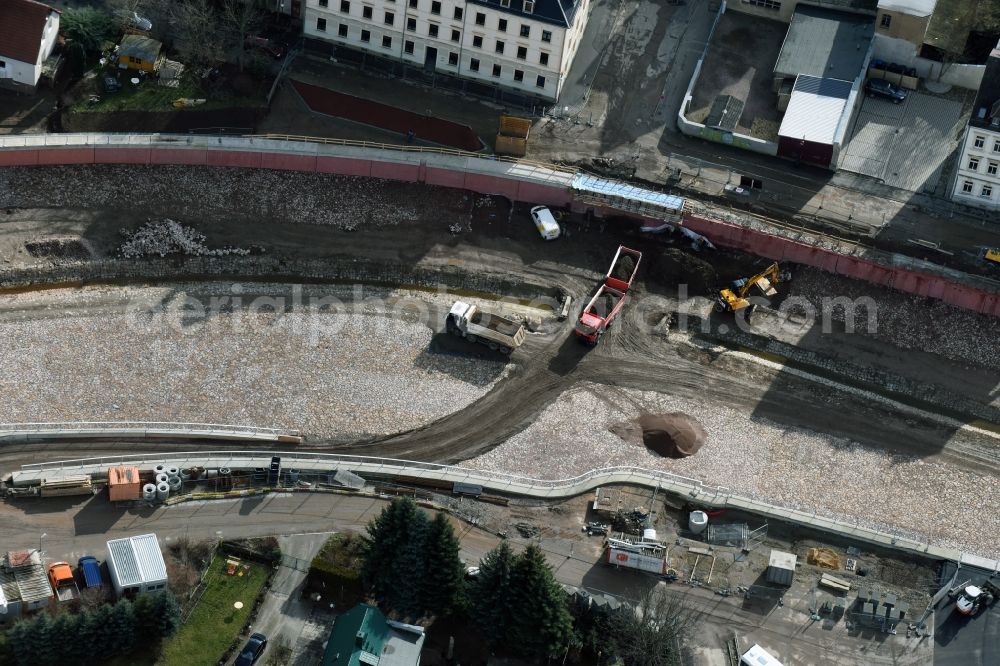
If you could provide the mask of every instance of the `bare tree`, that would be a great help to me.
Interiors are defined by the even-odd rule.
[[[220,38],[220,17],[209,0],[179,0],[174,5],[170,21],[175,34],[175,47],[186,65],[191,68],[200,69],[213,66],[224,59],[225,51],[224,40]]]
[[[680,646],[687,635],[700,619],[700,614],[685,606],[681,595],[667,591],[663,586],[657,586],[644,593],[634,608],[614,610],[607,620],[608,654],[614,654],[631,666],[675,666],[681,663]]]
[[[246,45],[247,39],[262,23],[263,15],[255,0],[224,0],[222,7],[222,15],[223,23],[230,36],[230,42],[237,55],[236,60],[240,71],[243,71],[246,58]]]

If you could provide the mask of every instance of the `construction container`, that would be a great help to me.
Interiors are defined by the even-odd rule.
[[[110,502],[139,500],[141,494],[141,481],[138,466],[120,466],[108,468],[108,487]]]
[[[772,549],[770,555],[766,578],[767,582],[788,586],[792,584],[796,566],[797,556],[791,553]]]
[[[531,126],[531,120],[510,116],[501,116],[499,130],[495,144],[495,150],[496,154],[524,157],[526,153],[527,141]]]

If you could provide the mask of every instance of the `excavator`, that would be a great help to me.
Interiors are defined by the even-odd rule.
[[[790,281],[791,277],[789,272],[780,270],[778,262],[774,262],[762,272],[750,278],[742,278],[733,282],[731,286],[720,290],[715,305],[715,310],[719,312],[735,312],[746,308],[748,317],[752,313],[756,306],[747,299],[748,292],[755,286],[765,295],[770,297],[777,294],[775,287],[778,283]]]

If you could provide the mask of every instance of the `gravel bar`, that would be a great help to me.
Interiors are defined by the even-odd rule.
[[[1000,533],[1000,498],[988,490],[996,485],[996,478],[949,467],[915,457],[880,452],[848,440],[782,426],[717,403],[690,400],[667,394],[584,383],[562,394],[532,425],[492,451],[464,463],[467,467],[547,479],[569,478],[600,467],[635,466],[674,473],[731,489],[736,494],[841,519],[864,526],[993,558],[1000,557],[996,534]],[[696,455],[685,459],[667,459],[650,452],[641,444],[627,443],[608,429],[635,419],[642,413],[682,411],[696,418],[708,431],[709,440]]]
[[[412,429],[461,409],[484,395],[505,372],[505,363],[431,352],[429,346],[434,333],[426,322],[408,322],[380,314],[378,302],[366,303],[361,310],[332,313],[300,311],[278,314],[271,312],[219,312],[205,319],[175,318],[145,308],[150,300],[182,301],[187,295],[179,290],[104,289],[27,294],[5,299],[0,334],[6,342],[0,353],[0,390],[6,396],[0,410],[1,422],[117,421],[122,420],[203,422],[300,429],[309,437],[342,441]],[[122,300],[132,304],[123,309],[118,305]]]

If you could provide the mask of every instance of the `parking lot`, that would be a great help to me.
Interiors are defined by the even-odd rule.
[[[879,98],[866,97],[853,125],[839,165],[841,169],[880,179],[888,185],[914,192],[933,192],[938,186],[942,171],[956,145],[967,116],[964,111],[965,91],[956,91],[944,96],[911,90],[905,102],[898,104]]]

